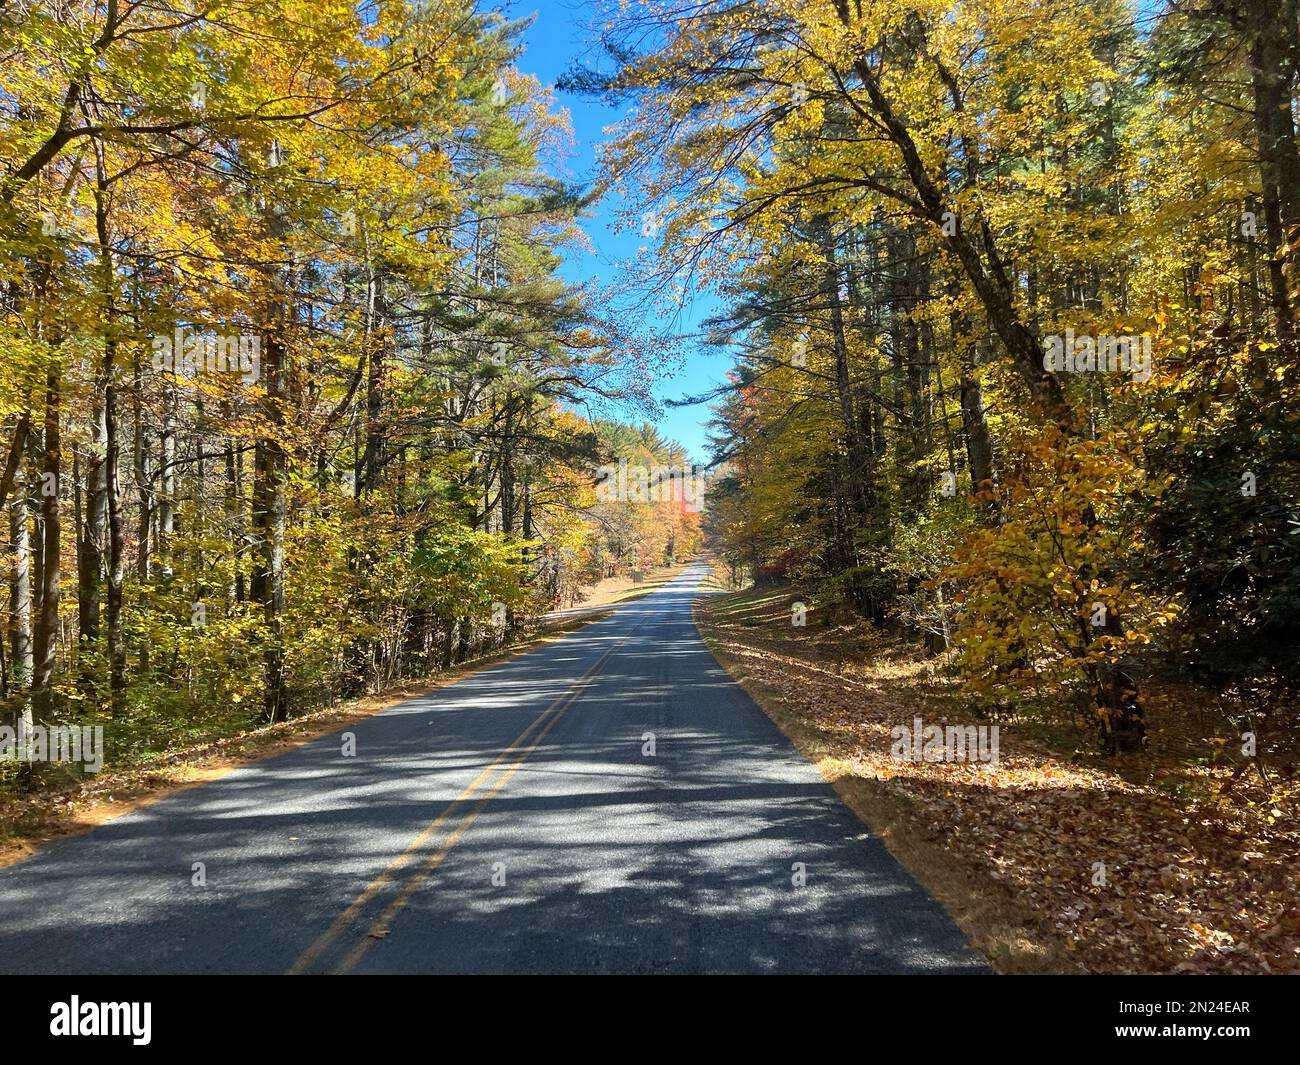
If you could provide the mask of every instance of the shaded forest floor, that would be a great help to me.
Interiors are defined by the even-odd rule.
[[[810,608],[804,629],[791,625],[791,588],[737,591],[699,601],[696,624],[717,657],[911,872],[948,910],[997,969],[1006,972],[1300,973],[1300,823],[1293,792],[1285,799],[1253,773],[1237,775],[1231,760],[1214,757],[1236,742],[1206,694],[1155,686],[1146,695],[1151,741],[1143,753],[1109,758],[1062,712],[1026,712],[999,721],[1001,757],[992,765],[902,762],[891,757],[891,729],[920,717],[927,724],[981,724],[967,707],[946,661],[862,623],[826,619]],[[1096,886],[1098,863],[1104,863],[1105,886]],[[1042,693],[1043,707],[1050,708],[1053,693]]]
[[[582,605],[591,610],[541,626],[528,621],[516,641],[473,658],[442,674],[402,682],[377,694],[347,701],[270,726],[253,723],[216,733],[175,749],[154,752],[124,767],[108,765],[98,774],[84,776],[76,766],[38,765],[38,774],[24,784],[7,780],[0,789],[0,868],[19,862],[51,840],[80,833],[175,792],[211,781],[245,764],[274,756],[346,727],[402,701],[454,683],[479,670],[524,653],[541,644],[607,615],[608,609],[649,594],[679,574],[688,562],[649,571],[638,580],[617,578],[602,582],[589,591]]]

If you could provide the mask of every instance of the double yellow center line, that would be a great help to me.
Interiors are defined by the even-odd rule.
[[[473,807],[463,816],[441,844],[409,877],[385,909],[342,960],[334,972],[347,973],[362,959],[374,941],[386,934],[389,925],[419,887],[437,868],[455,844],[473,824],[487,804],[505,785],[623,642],[640,627],[640,622],[626,633],[568,690],[558,697],[507,747],[428,825],[410,843],[376,878],[369,883],[347,908],[299,957],[288,971],[289,975],[304,974],[357,918],[372,900],[384,890],[452,818],[453,814],[495,775],[496,779]]]

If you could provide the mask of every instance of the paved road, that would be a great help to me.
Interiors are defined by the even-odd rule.
[[[697,636],[689,610],[704,571],[695,567],[662,589],[576,632],[429,695],[402,703],[355,726],[356,755],[344,758],[338,734],[154,804],[80,837],[60,841],[0,875],[0,972],[118,973],[739,972],[976,972],[984,968],[940,908],[921,891],[715,661]],[[195,862],[205,865],[206,888],[193,885]],[[795,862],[807,872],[803,887],[793,884]]]

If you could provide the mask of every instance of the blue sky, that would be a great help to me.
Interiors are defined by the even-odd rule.
[[[526,51],[517,64],[522,71],[533,74],[548,87],[591,50],[582,22],[592,14],[592,7],[577,0],[517,0],[506,8],[508,18],[537,17],[525,36]],[[620,263],[633,257],[644,239],[637,230],[617,231],[613,203],[599,203],[583,223],[595,253],[574,249],[567,259],[563,272],[570,281],[614,283],[619,277]],[[621,112],[591,98],[558,93],[558,103],[569,111],[576,141],[565,178],[584,184],[591,183],[596,171],[596,148],[606,136],[604,130],[621,118]],[[683,366],[656,384],[655,393],[660,399],[700,393],[724,380],[729,361],[725,354],[695,349],[688,344]],[[664,410],[655,421],[662,433],[682,443],[696,460],[707,458],[704,423],[711,417],[707,404]],[[706,295],[687,307],[675,327],[688,330],[717,305],[714,299]],[[620,414],[623,420],[638,421],[645,415],[631,407]]]

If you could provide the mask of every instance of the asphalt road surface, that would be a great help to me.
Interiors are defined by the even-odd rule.
[[[56,842],[0,875],[0,973],[226,973],[983,972],[986,968],[942,910],[917,886],[713,658],[695,631],[690,608],[705,570],[697,566],[655,593],[573,633],[426,696],[406,701],[353,726],[356,754],[346,758],[339,733],[125,815],[85,835]],[[200,862],[207,886],[194,884]]]

